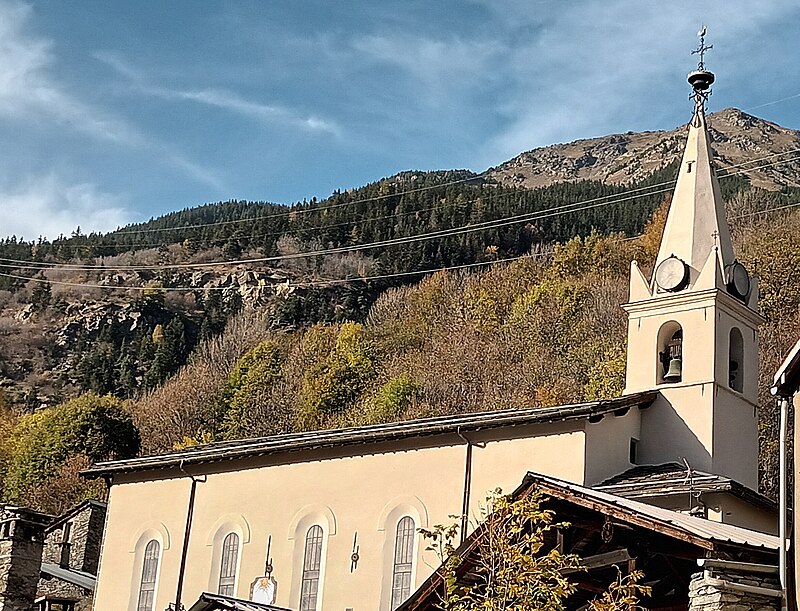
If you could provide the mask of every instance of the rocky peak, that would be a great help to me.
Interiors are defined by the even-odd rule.
[[[625,184],[641,180],[679,159],[686,136],[686,126],[682,125],[673,130],[609,135],[599,138],[578,140],[571,143],[552,145],[525,152],[493,169],[488,176],[504,184],[529,188],[546,186],[560,181],[595,180],[612,184]],[[800,176],[800,159],[786,162],[787,156],[774,155],[796,149],[800,144],[800,132],[782,127],[734,108],[727,108],[709,115],[709,129],[718,170],[739,171],[743,168],[756,168],[745,173],[754,186],[776,191],[786,185],[797,186]],[[768,156],[768,160],[756,162]]]

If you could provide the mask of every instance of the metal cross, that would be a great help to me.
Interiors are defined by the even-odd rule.
[[[696,54],[700,54],[700,60],[698,64],[698,70],[704,70],[704,56],[705,52],[713,48],[713,45],[707,46],[705,44],[705,37],[707,30],[704,25],[701,30],[697,33],[700,38],[700,43],[699,47],[691,52],[692,55]]]
[[[718,230],[714,230],[711,235],[714,240],[714,249],[718,251],[718,239],[720,235]]]

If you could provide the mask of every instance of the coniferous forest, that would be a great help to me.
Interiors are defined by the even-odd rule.
[[[84,497],[103,493],[77,474],[94,460],[165,451],[192,444],[293,431],[384,422],[446,413],[539,405],[546,406],[615,396],[621,393],[625,367],[624,314],[630,259],[652,265],[676,168],[672,165],[636,184],[614,186],[592,181],[563,182],[536,189],[509,188],[468,172],[406,172],[357,189],[287,207],[261,202],[222,202],[184,210],[105,234],[75,233],[52,241],[11,238],[0,241],[0,467],[4,499],[55,512]],[[762,388],[799,327],[800,283],[800,217],[790,209],[768,212],[799,200],[800,189],[760,190],[738,176],[721,180],[741,260],[761,279],[763,312],[769,321],[762,333]],[[762,413],[762,488],[771,494],[774,476],[774,409],[765,395]]]

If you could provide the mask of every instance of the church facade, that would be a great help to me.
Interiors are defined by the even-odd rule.
[[[758,288],[735,258],[714,168],[703,103],[712,75],[700,69],[689,77],[695,92],[695,107],[653,278],[648,280],[633,261],[628,304],[628,361],[625,393],[619,399],[550,408],[479,413],[373,426],[211,444],[164,455],[97,464],[86,475],[106,478],[110,485],[108,516],[94,609],[150,611],[188,607],[205,592],[303,611],[327,609],[394,610],[431,575],[439,561],[420,539],[417,529],[450,522],[450,515],[476,515],[487,492],[499,487],[511,492],[529,471],[697,516],[763,532],[775,531],[775,507],[757,493],[757,428]],[[668,474],[652,486],[653,473]],[[470,527],[463,522],[462,538]]]

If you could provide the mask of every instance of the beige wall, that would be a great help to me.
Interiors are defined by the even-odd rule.
[[[641,417],[642,413],[638,407],[632,407],[626,414],[617,416],[608,413],[599,423],[585,422],[586,440],[586,459],[584,480],[587,485],[592,486],[610,477],[623,472],[635,466],[630,460],[630,442],[632,438],[637,440],[641,439]]]
[[[654,464],[687,459],[694,468],[727,476],[755,490],[758,486],[758,426],[757,411],[758,335],[756,330],[761,319],[757,314],[723,291],[707,289],[673,294],[663,294],[624,306],[629,313],[628,336],[628,368],[626,376],[626,394],[657,387],[663,395],[642,415],[641,464]],[[671,322],[679,324],[683,332],[682,361],[682,378],[679,383],[667,384],[660,380],[658,353],[664,347],[659,345],[659,331]],[[742,393],[729,389],[730,333],[734,326],[742,333],[744,362],[740,368],[744,378]]]
[[[273,575],[278,583],[277,603],[297,610],[305,535],[311,525],[320,524],[325,534],[320,609],[388,610],[390,603],[392,558],[396,525],[405,514],[413,517],[417,527],[450,522],[448,516],[462,511],[466,444],[456,435],[436,440],[442,445],[432,447],[430,440],[359,447],[352,450],[306,452],[225,464],[226,472],[209,472],[206,481],[198,486],[182,603],[188,607],[203,592],[217,590],[221,541],[229,531],[239,534],[241,543],[236,594],[247,599],[252,579],[264,574],[268,536],[272,536]],[[174,600],[190,484],[190,480],[173,471],[168,479],[137,483],[120,476],[111,490],[107,527],[95,606],[98,611],[135,610],[145,544],[155,537],[162,545],[155,610],[161,610]],[[537,434],[519,429],[480,435],[470,440],[487,445],[473,448],[472,511],[476,510],[486,490],[499,486],[510,492],[530,469],[581,483],[585,469],[582,423],[542,425]],[[414,583],[419,584],[437,564],[436,558],[417,540]],[[350,572],[350,557],[356,532],[361,553],[356,571]]]
[[[703,492],[700,499],[707,508],[707,516],[710,520],[734,525],[771,534],[777,534],[777,512],[755,507],[728,492]],[[636,500],[675,511],[686,513],[690,506],[689,493],[685,493],[636,498]],[[697,506],[697,499],[693,497],[691,504],[692,508]]]

